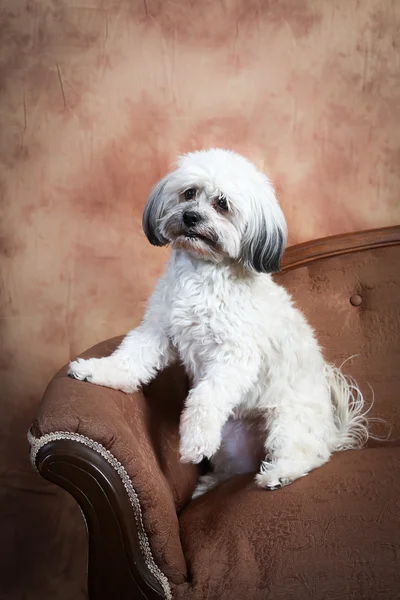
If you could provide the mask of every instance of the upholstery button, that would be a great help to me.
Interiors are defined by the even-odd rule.
[[[354,306],[360,306],[362,303],[362,298],[360,295],[356,294],[350,297],[350,303]]]

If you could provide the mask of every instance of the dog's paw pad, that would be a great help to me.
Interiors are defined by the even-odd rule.
[[[293,479],[289,477],[280,477],[276,474],[264,470],[256,475],[256,483],[261,487],[270,491],[279,489],[288,485],[292,483]]]
[[[76,375],[76,374],[70,371],[67,374],[68,377],[78,381],[89,382],[91,382],[91,380],[89,376],[81,378],[77,376]]]
[[[279,489],[284,485],[280,482],[275,484],[274,483],[266,485],[265,488],[266,489],[269,491],[273,491]]]
[[[77,377],[74,373],[70,372],[66,375],[69,377],[75,380],[80,381],[87,382],[91,382],[91,378],[89,376],[82,378]]]
[[[198,464],[202,461],[204,457],[202,453],[198,452],[194,451],[196,452],[185,453],[181,452],[180,457],[180,462],[183,463],[187,463]]]
[[[279,489],[288,485],[292,483],[292,480],[288,478],[279,478],[279,481],[270,483],[272,484],[266,484],[266,489],[270,490],[274,490]]]

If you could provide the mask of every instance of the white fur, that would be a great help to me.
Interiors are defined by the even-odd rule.
[[[181,417],[180,430],[180,455],[183,462],[199,463],[205,456],[211,458],[214,470],[200,481],[195,496],[205,492],[222,480],[242,471],[258,471],[256,482],[262,487],[273,489],[289,483],[327,462],[333,451],[363,446],[368,436],[361,393],[340,371],[326,364],[313,331],[286,291],[272,280],[270,272],[278,270],[286,239],[286,224],[270,181],[243,157],[225,150],[214,149],[189,154],[180,159],[177,169],[158,184],[150,196],[144,215],[144,231],[154,245],[172,244],[172,256],[151,298],[142,324],[127,335],[120,346],[110,357],[75,361],[70,364],[71,376],[130,393],[150,381],[158,371],[178,358],[184,365],[193,382]],[[186,211],[193,212],[202,220],[190,228],[182,220]],[[221,210],[217,201],[223,195],[226,199],[230,210]],[[196,189],[195,198],[185,200],[185,190]]]

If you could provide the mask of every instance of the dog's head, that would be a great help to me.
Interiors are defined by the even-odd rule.
[[[143,220],[143,229],[150,242],[159,246],[171,244],[173,248],[182,249],[194,256],[208,261],[219,262],[228,259],[239,262],[248,269],[258,272],[271,273],[279,270],[281,258],[285,247],[287,232],[285,219],[277,200],[272,183],[251,162],[234,152],[221,149],[211,149],[189,153],[180,158],[176,169],[159,182],[152,191],[144,211]]]

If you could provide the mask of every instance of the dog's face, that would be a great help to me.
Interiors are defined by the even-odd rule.
[[[158,183],[151,193],[143,214],[143,228],[150,242],[155,245],[171,244],[173,248],[183,249],[195,257],[217,263],[226,260],[241,262],[248,269],[259,272],[278,272],[286,240],[286,224],[271,183],[266,176],[256,170],[255,166],[242,156],[230,151],[218,149],[188,153],[179,160],[177,169]]]

